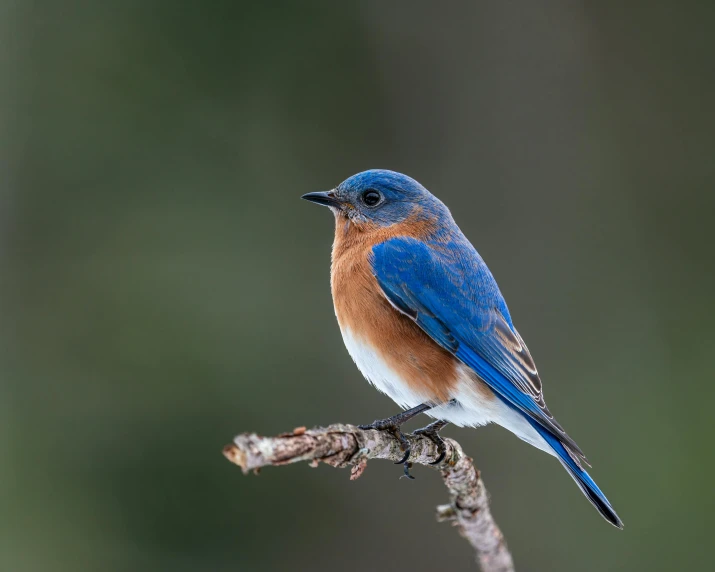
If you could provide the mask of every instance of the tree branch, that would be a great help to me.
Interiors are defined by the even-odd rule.
[[[276,437],[264,437],[249,433],[238,435],[232,444],[225,447],[223,453],[229,460],[242,468],[245,473],[269,465],[277,466],[308,460],[315,468],[321,461],[339,469],[352,465],[351,480],[357,479],[365,469],[368,459],[400,460],[404,454],[397,439],[387,431],[361,430],[352,425],[335,424],[327,427],[308,430],[302,427]],[[450,504],[437,506],[437,518],[441,521],[451,520],[473,547],[483,572],[514,572],[514,566],[504,538],[490,512],[487,492],[479,473],[474,467],[472,459],[466,456],[458,443],[451,439],[445,439],[447,450],[444,460],[436,467],[441,473],[450,496]],[[410,462],[428,466],[438,455],[436,444],[426,438],[407,435],[412,447]]]

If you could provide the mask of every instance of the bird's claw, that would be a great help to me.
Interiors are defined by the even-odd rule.
[[[420,429],[414,431],[413,435],[418,436],[423,436],[429,439],[437,446],[438,452],[438,456],[436,460],[429,463],[431,465],[438,465],[443,461],[446,455],[446,446],[445,442],[438,433],[438,429],[430,425],[424,428]]]
[[[388,431],[399,441],[401,449],[404,451],[404,456],[394,464],[405,464],[405,476],[411,479],[415,479],[408,472],[408,460],[411,453],[411,448],[409,440],[405,436],[400,429],[399,425],[381,420],[377,420],[372,423],[367,425],[358,425],[358,428],[362,430],[367,430]]]
[[[405,464],[405,468],[407,468],[407,462],[409,457],[411,453],[411,448],[408,446],[403,457],[403,458],[393,464]]]
[[[405,462],[404,465],[404,474],[403,476],[411,480],[415,480],[415,477],[410,474],[409,470],[412,466],[412,462]]]

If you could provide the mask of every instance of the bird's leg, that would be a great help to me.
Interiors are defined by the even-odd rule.
[[[375,421],[371,424],[367,425],[359,425],[358,427],[363,430],[372,429],[382,431],[388,431],[396,437],[400,443],[402,449],[405,453],[404,457],[394,464],[402,464],[407,462],[411,452],[410,443],[401,431],[400,426],[417,415],[431,409],[433,406],[426,404],[421,404],[391,417],[384,419]],[[405,464],[405,474],[409,479],[413,478],[409,473],[407,464]]]
[[[445,442],[439,434],[439,431],[445,427],[449,422],[442,420],[438,420],[431,423],[424,428],[418,429],[413,432],[414,435],[420,435],[428,438],[437,446],[439,454],[436,460],[430,463],[430,465],[437,465],[444,459],[446,452]]]

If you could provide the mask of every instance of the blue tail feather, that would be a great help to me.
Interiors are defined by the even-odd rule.
[[[587,472],[576,463],[563,444],[552,434],[546,430],[533,420],[528,419],[532,426],[551,447],[562,464],[588,499],[606,520],[618,528],[623,529],[623,523],[616,513],[608,500]]]

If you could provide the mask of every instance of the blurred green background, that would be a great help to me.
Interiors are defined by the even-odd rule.
[[[711,480],[713,424],[715,153],[714,3],[528,2],[297,2],[275,3],[146,1],[0,1],[0,571],[466,570],[474,568],[472,551],[450,526],[434,522],[434,506],[447,500],[438,473],[417,467],[414,482],[399,479],[400,468],[374,461],[360,481],[350,482],[346,471],[295,465],[245,477],[222,457],[220,449],[242,430],[273,434],[301,425],[368,422],[397,412],[391,401],[366,385],[343,346],[332,308],[328,279],[333,220],[329,213],[299,200],[301,193],[330,188],[355,172],[374,167],[406,171],[444,200],[496,275],[513,315],[539,366],[551,409],[595,464],[592,474],[627,523],[621,533],[599,518],[558,463],[499,428],[445,430],[460,441],[482,471],[519,570],[573,571],[710,570],[715,497]]]

